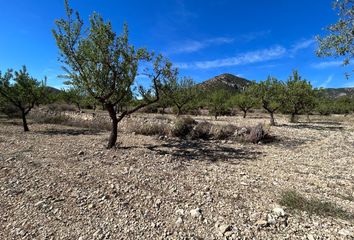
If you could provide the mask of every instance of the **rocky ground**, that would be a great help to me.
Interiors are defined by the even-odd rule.
[[[119,148],[111,150],[104,149],[109,133],[59,125],[30,124],[31,132],[23,133],[18,121],[0,118],[0,239],[214,239],[354,239],[354,125],[353,116],[346,117],[317,118],[311,123],[289,124],[285,118],[277,116],[279,126],[270,128],[270,133],[277,138],[274,142],[266,144],[255,144],[226,141],[179,141],[175,139],[137,135],[129,131],[120,132]],[[312,214],[281,205],[282,194],[287,191],[295,191],[308,200],[314,198],[336,205],[347,217]],[[266,116],[252,116],[245,120],[238,117],[223,117],[217,122],[241,125],[254,125],[259,122],[267,122]],[[126,120],[123,126],[142,117],[137,116]]]

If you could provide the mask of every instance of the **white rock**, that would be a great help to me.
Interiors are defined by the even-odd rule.
[[[224,234],[226,232],[231,231],[232,227],[232,226],[225,224],[221,224],[223,225],[219,226],[219,229],[220,233]]]
[[[197,209],[192,209],[190,212],[191,216],[194,218],[198,218],[202,216],[202,212],[200,208],[195,208]]]
[[[180,216],[184,216],[185,213],[183,209],[179,209],[177,210],[176,211],[176,215]]]
[[[177,225],[181,225],[183,222],[182,218],[180,217],[179,217],[176,222]]]
[[[312,234],[308,234],[307,237],[308,240],[315,240],[315,239]]]
[[[277,207],[273,209],[273,213],[274,213],[278,216],[285,216],[286,215],[284,210],[282,208],[278,207]]]
[[[341,235],[345,236],[349,236],[354,237],[354,233],[350,231],[347,229],[341,229],[338,233]]]

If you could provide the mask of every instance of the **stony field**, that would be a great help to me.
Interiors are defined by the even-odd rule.
[[[58,125],[30,123],[31,132],[23,133],[19,120],[0,119],[0,239],[165,239],[354,239],[354,116],[312,117],[312,122],[289,123],[286,117],[277,115],[278,126],[270,128],[270,134],[275,137],[274,142],[259,144],[245,143],[226,140],[182,140],[166,137],[139,135],[128,129],[128,125],[135,121],[154,121],[154,115],[135,115],[120,124],[119,147],[112,150],[104,149],[110,132]],[[223,117],[216,121],[219,125],[229,123],[241,126],[249,126],[269,122],[266,115],[251,115],[250,118]],[[211,120],[211,117],[196,117],[197,120]]]

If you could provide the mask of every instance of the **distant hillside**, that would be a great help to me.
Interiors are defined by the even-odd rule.
[[[48,86],[46,86],[46,88],[49,93],[58,94],[62,92],[63,91],[56,88]]]
[[[210,90],[215,89],[224,89],[229,91],[236,92],[242,90],[247,87],[251,85],[253,82],[244,78],[238,77],[231,74],[225,73],[212,78],[205,81],[199,84],[200,87],[204,89]]]
[[[327,88],[325,89],[324,90],[324,94],[329,97],[332,98],[337,98],[343,96],[354,95],[354,88]]]

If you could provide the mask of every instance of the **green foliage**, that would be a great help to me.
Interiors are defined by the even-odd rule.
[[[318,56],[325,57],[329,56],[340,57],[344,58],[343,64],[347,66],[354,55],[354,33],[353,35],[354,27],[354,4],[353,0],[338,0],[334,2],[334,8],[338,9],[339,13],[338,14],[339,18],[338,22],[328,27],[327,26],[328,35],[322,38],[318,36],[317,39],[319,43],[319,48],[317,52]]]
[[[271,125],[275,125],[274,117],[273,115],[276,111],[280,109],[284,102],[285,87],[284,83],[280,81],[273,77],[269,76],[267,80],[261,82],[250,87],[250,91],[253,97],[254,97],[258,100],[261,105],[270,115],[270,123]]]
[[[316,96],[311,84],[306,80],[302,79],[297,70],[293,70],[293,75],[289,77],[288,81],[286,83],[286,87],[285,91],[286,101],[284,101],[283,112],[291,114],[291,123],[296,121],[295,117],[299,114],[304,113],[310,113],[315,106],[315,102]]]
[[[185,77],[179,80],[176,78],[172,78],[165,82],[163,90],[163,96],[164,104],[171,104],[175,107],[177,108],[177,115],[179,115],[183,112],[184,108],[196,98],[198,94],[198,90],[193,79]]]
[[[25,66],[23,66],[21,70],[13,72],[12,70],[8,70],[5,74],[0,73],[0,94],[2,97],[3,101],[5,101],[9,104],[16,107],[21,113],[23,121],[24,130],[29,131],[26,120],[26,116],[32,109],[34,107],[42,102],[46,94],[45,82],[43,81],[41,82],[30,76]]]
[[[217,119],[217,117],[221,115],[227,114],[229,113],[228,102],[229,104],[230,93],[225,90],[221,89],[220,89],[218,90],[217,90],[207,93],[207,104],[209,112]]]
[[[125,116],[130,114],[159,100],[159,92],[162,82],[167,79],[175,77],[177,71],[172,68],[172,64],[160,55],[156,56],[145,49],[137,49],[128,42],[128,26],[124,25],[123,33],[119,36],[114,32],[110,22],[105,22],[101,16],[95,13],[90,17],[90,27],[84,30],[84,23],[77,11],[73,17],[73,11],[66,0],[65,5],[67,15],[67,19],[61,19],[56,21],[56,28],[53,32],[58,47],[61,53],[61,61],[64,65],[64,69],[66,73],[65,77],[69,79],[67,83],[76,87],[101,103],[107,110],[112,120],[112,129],[111,136],[109,140],[108,148],[112,148],[115,145],[117,137],[117,125]],[[139,67],[142,61],[150,63],[145,65],[150,67],[144,71],[144,75],[152,81],[152,88],[146,89],[135,82]],[[133,87],[136,86],[140,100],[138,105],[131,109],[122,111],[118,117],[116,107],[124,105],[133,95]]]
[[[231,106],[236,106],[244,113],[243,117],[245,118],[249,110],[256,106],[257,102],[257,98],[256,100],[249,91],[246,91],[232,96],[231,97],[229,101]]]
[[[354,216],[351,214],[345,211],[336,205],[332,203],[323,201],[317,198],[307,199],[302,196],[298,193],[294,191],[286,191],[283,192],[280,200],[280,204],[294,210],[306,211],[309,215],[314,214],[321,216],[328,216],[340,218],[344,219],[353,220]]]

